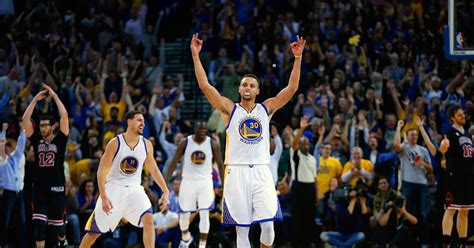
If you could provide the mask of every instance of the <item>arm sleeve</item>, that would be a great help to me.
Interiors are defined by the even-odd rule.
[[[274,154],[279,158],[280,158],[283,151],[283,146],[282,141],[279,135],[277,135],[277,137],[276,135],[274,139],[275,141],[275,149]]]
[[[25,148],[26,140],[26,133],[25,131],[21,131],[19,137],[17,141],[17,145],[15,151],[13,153],[13,157],[17,157],[19,159],[23,153]]]
[[[173,151],[176,146],[173,144],[167,141],[165,137],[165,133],[163,132],[161,132],[159,138],[160,143],[165,151],[168,157],[171,158],[173,155]]]
[[[360,170],[360,172],[366,179],[371,180],[372,180],[373,176],[373,174],[371,172],[367,171],[363,168]]]

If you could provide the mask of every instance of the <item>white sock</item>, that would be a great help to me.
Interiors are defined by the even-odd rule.
[[[199,248],[206,248],[206,241],[204,240],[200,240],[199,243]]]

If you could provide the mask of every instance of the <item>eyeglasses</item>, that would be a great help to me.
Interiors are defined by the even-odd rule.
[[[51,126],[51,124],[41,124],[38,126],[42,127]]]

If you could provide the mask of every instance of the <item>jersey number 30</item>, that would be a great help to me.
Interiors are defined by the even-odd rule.
[[[39,166],[42,167],[50,167],[54,166],[55,153],[51,152],[47,152],[49,153],[40,153],[39,156]]]

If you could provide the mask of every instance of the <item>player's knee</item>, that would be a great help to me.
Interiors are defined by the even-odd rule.
[[[209,215],[209,210],[200,210],[199,213],[200,217],[199,228],[201,234],[207,234],[209,231],[210,226]]]
[[[45,240],[46,233],[46,229],[47,225],[45,220],[39,220],[35,219],[34,221],[33,219],[34,225],[35,238],[37,241],[41,241]]]
[[[149,227],[153,228],[154,227],[153,218],[152,214],[151,213],[147,213],[143,215],[141,221],[144,227]]]
[[[273,222],[263,222],[260,224],[261,228],[261,243],[267,246],[271,246],[273,243],[275,235],[274,230]]]

